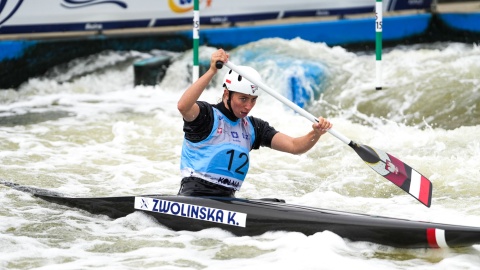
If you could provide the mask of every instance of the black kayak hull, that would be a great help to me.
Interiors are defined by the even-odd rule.
[[[266,200],[250,200],[233,198],[211,197],[195,197],[168,195],[153,195],[87,198],[66,197],[60,194],[41,189],[22,186],[7,182],[1,183],[19,190],[28,192],[44,200],[55,203],[85,210],[93,214],[106,215],[114,219],[126,216],[136,211],[140,211],[155,218],[159,223],[175,231],[198,231],[210,228],[220,228],[239,236],[254,236],[273,231],[287,231],[298,232],[309,235],[324,231],[330,231],[344,238],[354,241],[364,241],[402,248],[441,248],[467,247],[480,243],[480,228],[474,227],[426,222],[384,217],[307,207]]]

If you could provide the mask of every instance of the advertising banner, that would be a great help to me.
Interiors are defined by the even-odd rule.
[[[141,28],[192,24],[193,16],[193,0],[40,0],[0,0],[0,34],[51,32],[104,30],[128,28]],[[244,0],[240,1],[224,0],[200,0],[200,24],[213,24],[232,23],[246,21],[284,18],[298,16],[325,16],[374,12],[375,0]],[[384,6],[393,10],[397,6],[403,8],[420,9],[429,7],[431,0],[387,0]]]

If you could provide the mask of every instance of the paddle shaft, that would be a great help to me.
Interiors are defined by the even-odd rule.
[[[278,93],[269,87],[261,81],[260,81],[255,78],[248,76],[239,70],[239,69],[235,64],[231,62],[223,63],[219,61],[216,64],[217,68],[221,68],[224,65],[236,72],[247,79],[272,96],[298,113],[314,123],[318,123],[318,118],[314,116],[291,101]],[[342,134],[332,128],[328,130],[328,132],[346,144],[351,146],[355,143],[351,140]]]

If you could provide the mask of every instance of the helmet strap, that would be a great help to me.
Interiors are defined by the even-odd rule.
[[[232,108],[231,104],[231,100],[233,93],[233,92],[229,90],[228,98],[227,100],[228,110],[233,114],[231,115],[235,115]]]
[[[233,112],[231,104],[231,98],[233,94],[233,91],[231,91],[225,88],[226,91],[228,91],[228,96],[225,101],[223,97],[220,103],[216,105],[219,110],[229,119],[233,121],[237,121],[238,119]],[[228,109],[227,107],[228,104]]]

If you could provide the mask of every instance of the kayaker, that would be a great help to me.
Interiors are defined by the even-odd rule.
[[[303,136],[294,138],[276,130],[265,121],[248,115],[251,109],[255,106],[260,90],[257,86],[247,80],[232,70],[228,71],[223,80],[223,94],[221,102],[213,104],[198,100],[200,96],[217,72],[216,61],[228,62],[229,56],[222,48],[212,54],[209,70],[188,88],[179,100],[177,106],[184,119],[184,139],[181,160],[181,166],[182,181],[178,195],[195,196],[219,196],[234,197],[235,192],[239,190],[246,176],[249,166],[249,152],[262,146],[293,154],[301,154],[310,150],[332,125],[329,121],[321,117],[318,118],[319,122],[312,125],[312,130]],[[251,67],[240,65],[239,69],[248,76],[261,80],[259,73]]]

